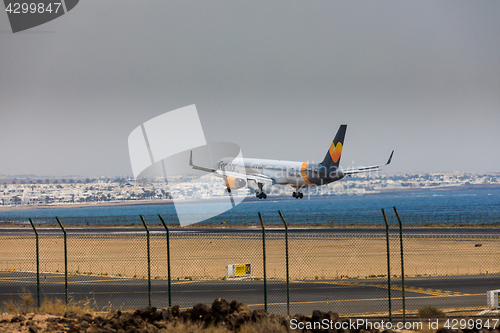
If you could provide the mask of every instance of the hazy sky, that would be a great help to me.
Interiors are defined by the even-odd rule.
[[[500,1],[271,1],[247,1],[83,0],[69,13],[53,21],[22,33],[12,34],[5,11],[0,13],[0,174],[75,175],[123,175],[132,174],[126,141],[131,131],[142,123],[165,112],[195,103],[208,141],[228,141],[240,144],[244,156],[318,162],[322,160],[339,125],[348,124],[341,165],[345,167],[384,163],[391,150],[395,150],[393,163],[385,172],[447,171],[500,172]]]

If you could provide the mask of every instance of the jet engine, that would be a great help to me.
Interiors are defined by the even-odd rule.
[[[226,183],[227,188],[232,189],[238,189],[242,188],[246,186],[246,180],[244,179],[233,177],[226,177],[225,183]]]

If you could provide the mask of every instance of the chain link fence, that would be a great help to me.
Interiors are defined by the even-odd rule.
[[[258,216],[252,225],[237,229],[225,228],[218,223],[219,228],[200,228],[187,230],[175,227],[169,217],[164,228],[158,216],[144,216],[149,229],[149,236],[138,217],[133,221],[142,228],[99,229],[67,228],[66,247],[64,232],[59,228],[43,228],[47,224],[34,220],[39,237],[38,258],[35,231],[28,226],[0,233],[0,298],[5,308],[8,299],[18,300],[21,295],[31,294],[35,300],[58,299],[84,304],[99,310],[139,308],[151,305],[161,308],[176,304],[185,309],[199,302],[210,304],[217,297],[244,302],[252,308],[266,308],[268,312],[281,314],[310,313],[314,310],[334,311],[345,315],[375,313],[387,314],[389,310],[395,314],[401,314],[404,307],[408,314],[429,305],[450,311],[460,309],[480,310],[486,308],[486,291],[499,288],[500,282],[500,265],[498,260],[500,232],[477,228],[471,233],[467,228],[403,231],[403,252],[401,252],[398,223],[394,214],[388,214],[389,232],[390,274],[387,263],[387,240],[384,228],[369,228],[297,227],[289,226],[287,232],[278,214],[265,213],[262,217],[266,227],[263,233]],[[384,218],[380,214],[371,218],[374,225],[384,226]],[[404,261],[405,282],[403,286],[401,257]]]
[[[444,208],[431,211],[408,209],[400,209],[400,215],[406,226],[474,226],[491,225],[496,226],[500,225],[500,212],[459,212]],[[317,212],[313,210],[304,212],[304,214],[288,216],[287,221],[288,225],[315,226],[339,226],[354,225],[379,226],[383,222],[379,209],[366,209],[348,210],[337,210],[329,214],[322,211]],[[118,216],[68,216],[63,218],[65,226],[142,226],[140,219],[133,215],[120,215]],[[222,224],[245,227],[259,226],[259,220],[257,214],[247,211],[236,213],[227,212],[196,224],[196,226],[218,226]],[[24,216],[9,215],[0,217],[0,226],[18,226],[22,224],[29,225],[28,219]],[[274,213],[266,213],[266,225],[283,225],[279,215]],[[53,217],[37,217],[35,222],[41,226],[57,226]],[[162,214],[163,218],[171,225],[179,224],[176,214]],[[144,215],[146,222],[159,219],[156,215]],[[191,220],[196,221],[204,220],[194,213]]]

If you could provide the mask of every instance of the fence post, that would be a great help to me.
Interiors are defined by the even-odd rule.
[[[265,229],[262,217],[260,212],[257,213],[259,217],[262,230],[262,234],[263,254],[263,265],[264,285],[264,299],[265,309],[266,313],[268,311],[267,292],[267,284],[266,263],[266,257],[265,236]]]
[[[290,299],[289,278],[289,262],[288,241],[288,227],[284,218],[280,210],[278,210],[278,212],[285,227],[285,237],[286,257],[286,275],[287,295],[287,315],[290,316]]]
[[[142,215],[140,215],[141,220],[146,230],[147,240],[147,252],[148,272],[148,292],[149,304],[150,308],[152,306],[151,297],[151,270],[150,251],[150,235],[149,230],[145,221]]]
[[[170,253],[169,234],[169,230],[160,213],[158,215],[166,231],[167,249],[167,264],[168,284],[168,300],[169,298],[168,304],[170,308],[171,306],[171,280],[170,261]]]
[[[402,286],[402,297],[403,317],[403,324],[407,323],[406,322],[405,301],[405,287],[404,280],[405,276],[404,271],[404,256],[403,243],[402,226],[402,222],[399,215],[396,207],[394,206],[393,208],[397,217],[399,225],[400,235],[400,245],[401,265]]]
[[[382,211],[386,228],[386,234],[387,254],[387,261],[388,281],[388,293],[389,313],[389,321],[392,322],[392,310],[391,295],[391,291],[390,260],[390,256],[389,235],[389,227],[386,215],[384,210],[382,207]]]
[[[37,275],[37,304],[39,308],[40,306],[40,278],[39,263],[40,265],[39,256],[39,236],[36,228],[31,218],[29,218],[29,220],[34,231],[36,236],[36,255]]]
[[[65,302],[67,306],[68,304],[68,270],[67,263],[68,265],[67,258],[67,234],[65,229],[57,216],[55,218],[57,221],[64,234],[64,251],[65,271]]]

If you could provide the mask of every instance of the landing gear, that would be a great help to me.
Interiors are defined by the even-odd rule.
[[[226,191],[227,193],[231,193],[231,189],[228,187],[227,186]]]
[[[297,190],[294,192],[293,192],[292,196],[297,199],[300,198],[302,199],[303,197],[303,193],[302,193]]]
[[[263,191],[263,185],[265,184],[259,183],[258,184],[258,185],[260,192],[256,193],[256,197],[260,199],[266,199],[267,197],[267,196]]]

